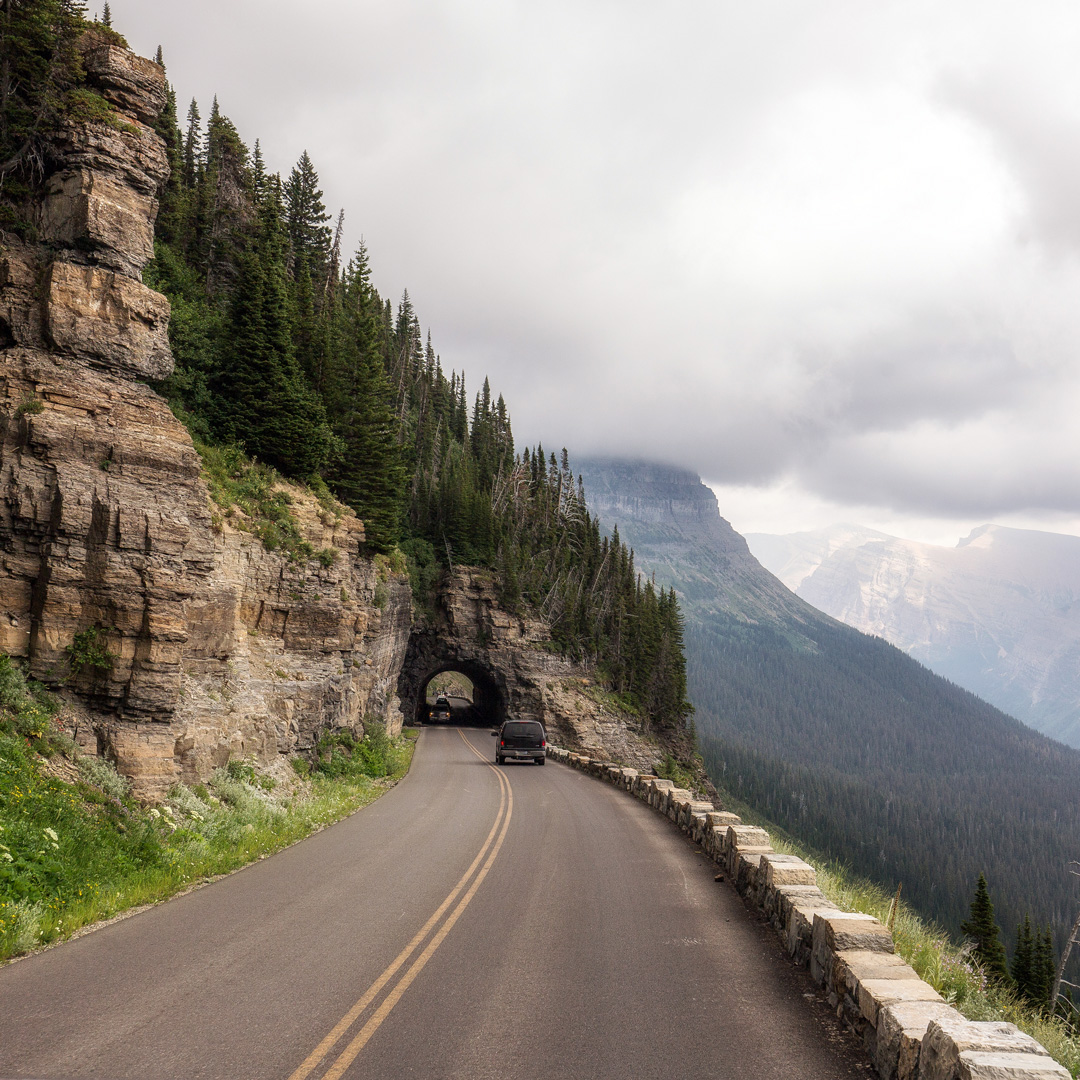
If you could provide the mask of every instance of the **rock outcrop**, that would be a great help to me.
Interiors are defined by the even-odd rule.
[[[494,575],[489,571],[460,568],[448,575],[438,592],[435,620],[413,632],[398,688],[404,716],[414,716],[421,707],[424,687],[433,676],[448,669],[461,671],[473,681],[475,700],[493,724],[507,718],[540,720],[552,741],[650,772],[664,755],[655,742],[647,738],[638,719],[628,714],[599,690],[589,670],[552,651],[548,628],[531,615],[507,612],[500,604]]]
[[[73,125],[59,137],[38,206],[36,243],[3,237],[0,269],[0,651],[27,659],[33,674],[68,697],[77,738],[89,749],[109,755],[132,780],[139,797],[155,798],[177,779],[196,780],[237,754],[267,763],[313,742],[320,728],[345,725],[359,731],[366,715],[400,726],[394,691],[412,620],[407,582],[381,572],[362,551],[363,525],[351,515],[327,513],[312,497],[293,491],[293,511],[304,537],[324,555],[320,562],[265,550],[239,518],[214,520],[193,442],[162,399],[140,380],[161,379],[171,371],[167,299],[142,284],[140,273],[152,254],[157,194],[168,173],[164,144],[150,126],[166,101],[163,69],[90,35],[83,44],[89,83],[118,110],[108,122]],[[79,644],[98,650],[79,664]]]

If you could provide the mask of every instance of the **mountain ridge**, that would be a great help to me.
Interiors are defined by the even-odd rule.
[[[881,636],[937,672],[1040,731],[1075,747],[1080,745],[1080,537],[988,524],[975,528],[953,547],[931,545],[843,525],[785,536],[750,534],[748,542],[785,583],[815,607],[862,631]]]

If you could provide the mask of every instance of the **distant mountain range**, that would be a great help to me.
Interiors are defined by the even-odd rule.
[[[786,585],[813,606],[859,630],[882,637],[936,671],[1043,733],[1080,748],[1080,537],[984,524],[952,548],[910,541],[850,525],[836,525],[823,530],[782,535],[748,534],[746,538],[752,553]]]
[[[590,507],[606,530],[616,528],[633,549],[638,567],[678,590],[685,616],[689,687],[701,749],[716,783],[813,847],[893,889],[902,881],[905,898],[957,934],[980,872],[985,873],[1007,940],[1026,911],[1036,923],[1052,922],[1060,945],[1074,913],[1073,891],[1066,864],[1080,854],[1080,753],[1039,734],[931,671],[879,637],[868,636],[830,617],[795,595],[757,562],[743,538],[721,517],[715,497],[694,473],[643,462],[579,461]],[[816,556],[801,555],[808,575],[829,554],[827,542]]]

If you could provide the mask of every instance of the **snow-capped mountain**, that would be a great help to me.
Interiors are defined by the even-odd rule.
[[[984,524],[952,548],[909,541],[850,525],[837,525],[824,530],[785,535],[747,534],[745,539],[758,560],[808,603],[850,625],[888,640],[931,668],[1038,730],[1080,748],[1080,537]]]

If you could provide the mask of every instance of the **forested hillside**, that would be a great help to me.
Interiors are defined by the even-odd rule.
[[[594,665],[611,686],[660,726],[680,726],[688,712],[680,617],[674,593],[640,579],[630,551],[615,538],[603,538],[588,512],[564,450],[561,459],[538,448],[515,451],[508,408],[485,381],[470,402],[464,373],[446,373],[406,291],[395,305],[375,289],[367,251],[342,252],[344,212],[328,214],[315,165],[305,151],[286,178],[268,171],[259,142],[250,147],[214,100],[204,125],[197,102],[189,102],[181,128],[173,89],[156,126],[167,147],[171,175],[160,195],[154,258],[143,279],[171,301],[170,339],[176,363],[174,373],[157,387],[189,429],[220,485],[243,485],[253,459],[352,507],[365,523],[366,541],[372,553],[405,552],[421,608],[434,575],[452,563],[497,568],[506,605],[531,605],[546,618],[555,648]],[[5,226],[27,243],[36,240],[31,204],[49,170],[52,142],[66,122],[123,126],[111,105],[85,79],[79,55],[86,42],[125,44],[115,28],[88,20],[78,0],[34,0],[5,7],[0,71],[0,212]]]

